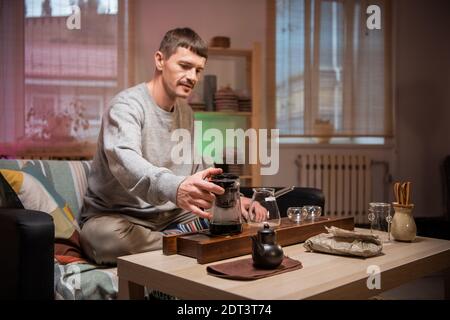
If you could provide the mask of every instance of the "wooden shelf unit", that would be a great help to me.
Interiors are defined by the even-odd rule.
[[[195,114],[221,117],[232,116],[241,116],[246,117],[246,128],[243,129],[253,128],[258,130],[260,127],[261,90],[261,44],[256,42],[251,49],[214,48],[208,48],[208,60],[220,57],[232,57],[240,58],[244,57],[246,62],[245,73],[247,88],[250,93],[252,102],[252,112],[217,111],[195,111]],[[244,170],[245,174],[241,176],[241,180],[245,180],[245,186],[261,186],[260,165],[259,163],[257,164],[247,164]],[[216,74],[219,79],[220,74]]]

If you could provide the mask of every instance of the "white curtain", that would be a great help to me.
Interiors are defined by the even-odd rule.
[[[276,0],[276,96],[277,126],[283,136],[313,136],[318,133],[316,124],[327,123],[333,127],[333,136],[387,136],[391,134],[392,109],[386,87],[389,80],[389,61],[385,59],[390,50],[387,35],[390,31],[384,15],[388,14],[388,8],[384,0],[365,1],[361,0]],[[375,4],[381,8],[381,30],[368,30],[366,23],[368,16],[366,8]]]

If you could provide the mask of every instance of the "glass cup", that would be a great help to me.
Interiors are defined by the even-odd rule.
[[[289,207],[287,210],[287,217],[292,221],[296,223],[299,223],[307,219],[307,212],[302,210],[302,207]]]
[[[391,206],[389,203],[375,202],[370,202],[369,205],[368,214],[368,218],[370,225],[371,232],[379,235],[381,240],[384,242],[390,241],[390,227],[392,219],[391,212]]]
[[[302,216],[304,216],[306,220],[309,220],[314,221],[319,217],[322,215],[322,208],[319,206],[303,206],[302,209]]]

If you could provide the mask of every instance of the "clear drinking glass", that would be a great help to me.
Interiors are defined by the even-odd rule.
[[[370,223],[371,233],[377,233],[382,241],[390,241],[390,225],[392,220],[391,211],[391,207],[390,203],[374,202],[369,203],[368,215],[368,219]]]
[[[303,206],[302,209],[302,216],[305,216],[307,221],[308,220],[314,221],[314,220],[322,215],[322,210],[320,206]]]
[[[281,221],[279,209],[277,205],[276,199],[274,194],[276,190],[273,188],[253,188],[253,193],[254,191],[250,205],[249,212],[248,225],[262,227],[266,221],[271,227],[279,226]]]
[[[292,221],[298,223],[307,219],[307,217],[302,209],[302,207],[289,207],[287,210],[287,217]]]

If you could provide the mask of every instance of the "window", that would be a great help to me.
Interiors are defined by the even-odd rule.
[[[130,36],[128,22],[129,9],[127,0],[23,0],[3,3],[5,17],[8,11],[18,22],[9,26],[9,30],[5,30],[6,41],[0,47],[2,63],[6,70],[0,76],[1,84],[8,84],[13,74],[16,82],[20,84],[20,90],[15,89],[14,96],[6,90],[1,97],[2,111],[10,117],[15,118],[15,130],[1,131],[0,142],[7,142],[32,140],[36,143],[54,140],[49,129],[51,118],[60,119],[69,117],[73,120],[68,122],[67,140],[73,141],[94,142],[99,132],[101,116],[108,102],[118,92],[129,85],[129,40]],[[80,28],[69,28],[67,24],[69,17],[77,12],[73,6],[78,6],[79,13]],[[0,123],[5,125],[9,121],[6,116]]]
[[[390,73],[388,7],[385,0],[366,1],[360,0],[274,0],[268,7],[272,11],[273,34],[269,39],[273,44],[274,65],[271,76],[276,80],[272,86],[275,93],[271,103],[275,106],[274,127],[279,128],[281,137],[311,137],[315,136],[350,137],[383,137],[390,136],[392,132],[392,109],[390,99]],[[381,8],[381,30],[368,30],[366,23],[367,17],[366,8],[374,3]]]

